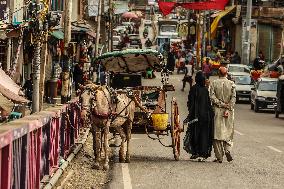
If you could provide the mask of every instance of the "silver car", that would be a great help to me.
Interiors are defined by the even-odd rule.
[[[235,83],[236,87],[236,98],[237,102],[240,101],[246,101],[250,102],[251,98],[251,88],[253,87],[253,83],[250,74],[243,72],[236,72],[231,74],[231,81],[232,79]]]
[[[265,109],[274,110],[274,109],[277,104],[276,94],[277,90],[277,79],[273,78],[268,78],[262,77],[258,79],[258,81],[254,84],[256,85],[252,88],[251,99],[251,109],[257,112],[261,109]]]

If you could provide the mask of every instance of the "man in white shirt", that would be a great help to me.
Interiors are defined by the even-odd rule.
[[[186,70],[184,77],[182,81],[183,82],[183,86],[181,90],[182,91],[184,91],[184,89],[187,81],[189,84],[191,89],[192,85],[192,81],[193,82],[192,76],[194,72],[194,68],[192,63],[188,63],[188,61],[186,65],[185,64]]]

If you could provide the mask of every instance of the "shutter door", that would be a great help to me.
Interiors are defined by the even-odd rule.
[[[273,60],[277,59],[279,57],[281,48],[280,46],[281,42],[282,34],[282,29],[278,27],[273,27],[273,52],[272,56]]]
[[[263,52],[266,61],[270,61],[271,42],[270,27],[271,26],[265,25],[259,25],[258,32],[258,43],[259,41],[258,48],[258,52],[261,51]]]

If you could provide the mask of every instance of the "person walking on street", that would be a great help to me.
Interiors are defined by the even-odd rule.
[[[193,81],[192,76],[194,72],[194,68],[192,62],[186,62],[185,69],[185,73],[184,77],[182,81],[183,82],[183,86],[181,90],[181,91],[185,91],[184,90],[186,83],[187,82],[188,82],[190,86],[190,90],[192,87],[192,83]]]
[[[196,83],[189,92],[187,105],[189,114],[187,119],[189,123],[188,128],[185,136],[189,139],[187,144],[185,143],[184,149],[192,155],[189,159],[194,159],[201,158],[200,161],[204,161],[206,159],[211,156],[213,138],[214,128],[214,117],[213,108],[212,108],[208,90],[205,85],[205,81],[206,79],[201,70],[196,73],[195,79]]]
[[[203,72],[207,80],[208,78],[209,80],[210,74],[211,76],[212,67],[209,61],[211,60],[208,58],[206,58],[206,62],[203,64],[202,69]]]
[[[224,154],[225,154],[228,162],[233,160],[231,153],[231,149],[233,144],[234,124],[234,108],[236,100],[236,88],[234,82],[227,79],[227,68],[223,67],[219,67],[219,79],[215,80],[211,83],[210,90],[210,95],[215,115],[214,120],[214,138],[213,143],[214,151],[216,158],[215,162],[222,163]]]
[[[76,64],[74,68],[73,75],[74,80],[75,84],[75,90],[76,92],[79,88],[79,85],[82,84],[83,84],[83,77],[84,73],[83,71],[83,67],[82,63],[80,64]]]

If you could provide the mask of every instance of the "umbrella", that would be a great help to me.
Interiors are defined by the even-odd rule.
[[[106,53],[102,55],[96,59],[96,62],[100,63],[106,70],[107,71],[115,72],[116,73],[120,73],[142,72],[144,71],[149,67],[154,68],[158,68],[162,67],[160,58],[161,59],[160,55],[162,55],[157,51],[149,49],[145,50],[139,49],[130,49],[132,50],[128,50],[113,52]]]
[[[126,12],[122,14],[122,18],[135,19],[140,18],[133,12]]]

